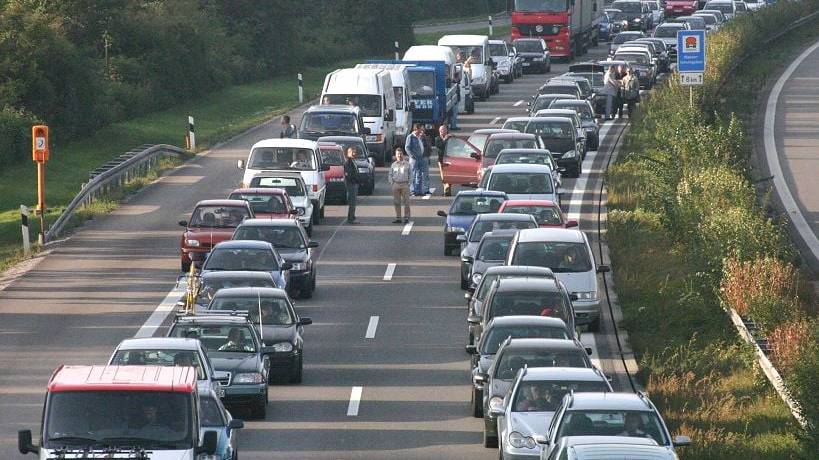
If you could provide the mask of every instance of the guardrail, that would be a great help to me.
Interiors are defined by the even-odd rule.
[[[189,153],[180,147],[164,144],[141,146],[139,151],[130,151],[118,157],[118,161],[110,161],[102,168],[98,168],[91,173],[91,179],[81,186],[81,190],[68,205],[57,219],[46,232],[45,241],[50,241],[58,237],[77,210],[98,198],[122,187],[134,178],[146,175],[156,164],[160,158],[169,154],[178,155]]]

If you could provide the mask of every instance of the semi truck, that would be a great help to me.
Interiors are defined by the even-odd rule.
[[[604,8],[604,0],[509,0],[507,5],[511,15],[511,34],[513,39],[532,37],[545,39],[552,57],[571,59],[585,53],[590,47],[598,45],[599,26]]]

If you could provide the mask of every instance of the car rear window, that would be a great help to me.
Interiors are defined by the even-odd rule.
[[[505,352],[498,362],[495,371],[494,377],[500,379],[509,380],[513,379],[518,371],[525,366],[532,367],[566,367],[587,368],[589,367],[584,350],[578,349],[576,350],[533,350],[529,351],[509,350],[509,352]]]
[[[535,227],[534,223],[525,221],[479,221],[474,223],[470,230],[470,242],[478,242],[483,236],[486,233],[497,230],[513,229],[518,230],[533,228]]]
[[[283,214],[287,212],[287,207],[282,196],[280,195],[267,194],[245,193],[236,192],[238,193],[232,193],[229,198],[248,201],[254,214],[263,213]]]
[[[296,197],[305,196],[305,194],[301,180],[293,178],[271,177],[253,177],[249,186],[252,188],[279,188],[285,190],[290,197]]]
[[[526,214],[533,215],[539,225],[560,225],[563,223],[558,209],[552,206],[540,206],[517,205],[513,206],[508,206],[503,209],[503,213]]]
[[[505,339],[510,338],[537,338],[560,339],[571,339],[567,335],[565,327],[560,327],[540,325],[518,325],[514,326],[494,326],[486,333],[486,338],[482,339],[481,354],[495,354]]]
[[[492,298],[489,308],[490,318],[505,316],[521,315],[553,317],[559,318],[568,321],[568,309],[565,303],[562,293],[555,291],[527,291],[511,292],[497,292]]]
[[[554,191],[550,177],[547,173],[493,173],[491,175],[488,186],[489,190],[506,192],[508,194],[533,194],[540,195],[553,193]]]

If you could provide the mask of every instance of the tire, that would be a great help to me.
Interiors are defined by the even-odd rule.
[[[313,288],[310,286],[300,289],[299,296],[299,297],[303,299],[308,299],[312,298],[313,294]]]
[[[449,256],[450,254],[450,249],[445,245],[444,244],[443,255],[445,256]]]
[[[600,318],[595,319],[595,320],[588,324],[588,331],[591,332],[596,333],[600,331]]]
[[[482,400],[483,396],[482,391],[476,389],[473,385],[472,392],[472,397],[470,405],[471,413],[474,418],[482,418],[483,416]]]
[[[187,262],[185,259],[181,259],[181,272],[186,273],[190,272],[191,263],[193,263],[189,261],[189,258]]]
[[[325,211],[326,207],[324,206],[322,206],[319,212],[318,222],[316,223],[320,224],[322,223],[325,217]]]
[[[469,285],[469,281],[462,278],[461,278],[460,282],[460,286],[461,290],[468,290]]]
[[[298,384],[302,383],[303,377],[303,355],[300,355],[298,362],[291,371],[290,380],[289,378],[290,383],[294,384]]]
[[[266,418],[267,410],[267,392],[265,392],[264,398],[264,402],[262,405],[260,400],[257,404],[250,408],[251,417],[258,420],[263,420]]]
[[[571,177],[575,178],[579,178],[582,172],[581,169],[582,169],[581,164],[578,164]]]

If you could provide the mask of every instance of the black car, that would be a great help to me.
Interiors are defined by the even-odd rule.
[[[531,71],[536,71],[539,73],[546,73],[551,71],[551,56],[547,46],[544,40],[537,38],[523,38],[512,41],[519,55],[523,60],[522,64],[524,72]]]
[[[345,156],[348,148],[354,147],[356,151],[355,162],[358,170],[360,182],[359,193],[366,195],[372,195],[374,188],[375,179],[374,158],[368,150],[363,139],[359,137],[349,136],[325,136],[318,138],[317,142],[335,143],[341,146]]]
[[[487,373],[501,344],[509,337],[514,338],[536,338],[569,339],[573,336],[563,321],[557,318],[534,316],[508,316],[495,318],[487,324],[486,330],[478,344],[465,346],[471,357],[472,375],[483,374]],[[471,402],[471,410],[473,417],[479,418],[483,416],[483,390],[473,384]]]
[[[644,4],[639,0],[616,0],[611,4],[611,8],[618,9],[622,12],[624,20],[628,21],[628,31],[647,31],[651,28],[652,16],[651,11],[648,6]]]
[[[569,94],[550,93],[548,94],[538,94],[532,101],[528,103],[528,108],[529,116],[532,117],[540,110],[547,109],[553,101],[561,99],[577,99],[577,97]]]
[[[575,81],[571,80],[552,78],[538,89],[538,94],[560,94],[572,96],[577,99],[585,99],[587,95],[583,91],[579,84]]]
[[[583,141],[571,120],[567,118],[557,117],[540,117],[531,119],[524,132],[535,134],[540,137],[543,148],[551,152],[559,167],[564,168],[567,175],[578,178],[581,173],[583,149]]]
[[[208,311],[228,313],[234,311],[238,311],[246,313],[250,321],[258,328],[262,341],[267,348],[271,348],[273,352],[267,354],[270,365],[269,384],[280,376],[285,376],[290,383],[301,383],[303,372],[303,326],[312,324],[312,320],[306,317],[299,318],[286,292],[275,288],[231,288],[219,291],[207,307]]]
[[[292,266],[289,272],[288,290],[293,296],[297,294],[302,298],[311,298],[316,288],[316,276],[313,258],[313,250],[319,246],[319,242],[311,241],[300,222],[295,219],[250,219],[243,222],[235,231],[232,240],[259,240],[271,243],[285,261],[290,262]]]
[[[220,290],[225,288],[246,287],[266,287],[273,288],[277,287],[276,283],[271,274],[263,272],[243,271],[214,271],[197,276],[197,280],[198,290],[197,290],[194,303],[196,308],[203,308],[208,305],[215,294]],[[187,282],[187,274],[180,277],[180,285]],[[180,302],[183,306],[185,302]]]
[[[668,72],[669,70],[670,62],[667,49],[665,43],[661,39],[651,38],[642,38],[633,41],[640,43],[652,43],[658,60],[658,66],[660,72]]]

